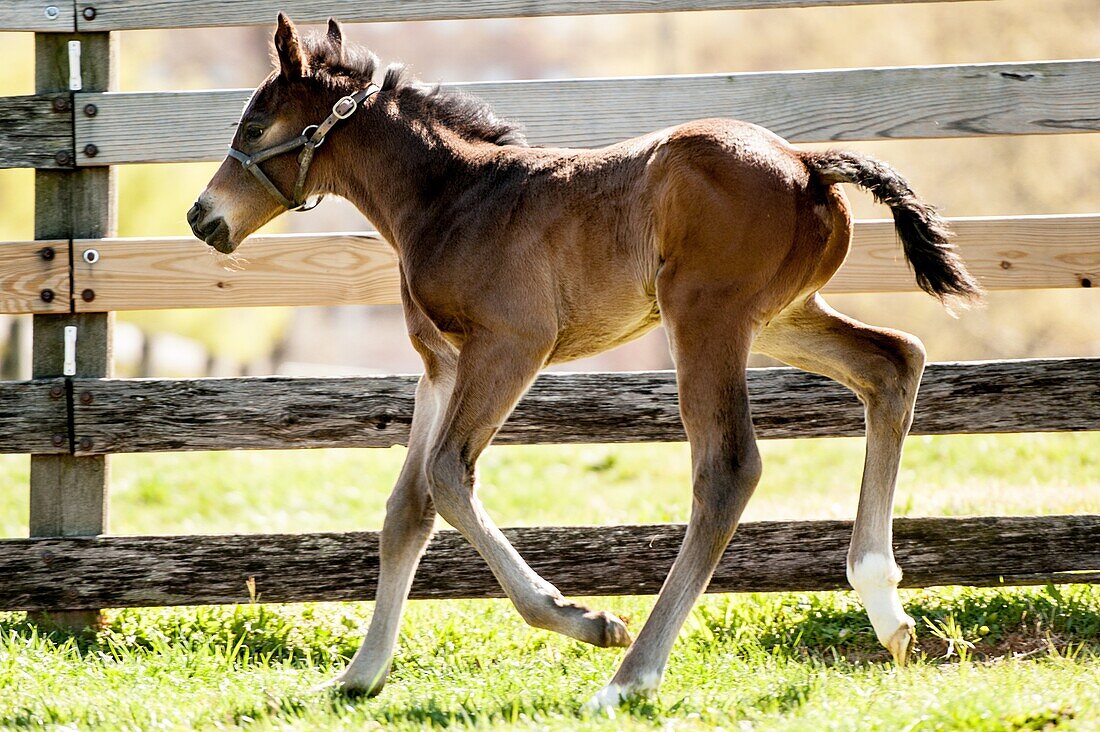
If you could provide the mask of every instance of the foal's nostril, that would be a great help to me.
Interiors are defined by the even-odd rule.
[[[203,221],[208,213],[208,209],[200,202],[196,202],[187,213],[187,220],[190,226],[194,229]]]
[[[207,217],[208,213],[208,209],[203,204],[196,202],[187,213],[187,220],[195,236],[200,239],[204,239],[203,230],[203,223]]]

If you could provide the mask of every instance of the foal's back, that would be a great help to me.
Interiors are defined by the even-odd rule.
[[[657,280],[662,268],[675,267],[703,288],[734,289],[759,294],[749,300],[754,320],[764,322],[798,296],[818,289],[841,263],[848,244],[848,211],[839,188],[819,183],[787,142],[760,127],[732,120],[716,119],[691,122],[597,150],[505,147],[496,151],[490,166],[522,166],[525,178],[518,188],[510,175],[506,191],[494,185],[494,176],[481,177],[485,189],[474,194],[485,203],[484,216],[459,236],[465,241],[441,246],[456,268],[475,260],[484,271],[486,249],[491,250],[493,276],[482,280],[483,287],[501,289],[498,304],[506,300],[546,317],[551,313],[557,328],[551,361],[564,361],[597,353],[640,336],[658,323]],[[523,282],[522,304],[506,292]]]

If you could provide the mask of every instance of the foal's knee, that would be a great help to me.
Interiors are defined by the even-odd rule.
[[[472,499],[473,483],[473,466],[458,451],[445,449],[433,452],[427,461],[425,470],[431,499],[436,510],[446,519],[462,506],[468,505]]]
[[[697,462],[693,483],[694,511],[704,521],[731,533],[762,475],[762,462],[760,454],[755,444],[751,443],[736,449],[724,449]]]

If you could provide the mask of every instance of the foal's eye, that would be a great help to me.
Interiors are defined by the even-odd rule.
[[[248,125],[245,130],[245,136],[246,141],[253,142],[259,139],[263,134],[264,128],[258,125]]]

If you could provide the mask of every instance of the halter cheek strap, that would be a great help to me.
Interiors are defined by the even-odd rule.
[[[338,124],[352,115],[360,107],[361,103],[378,92],[380,87],[371,83],[366,88],[348,96],[343,97],[333,105],[330,115],[318,125],[307,126],[299,136],[253,154],[248,155],[230,146],[227,155],[240,162],[245,169],[254,176],[272,197],[288,210],[308,210],[304,197],[306,178],[316,149],[320,147],[329,132]],[[303,147],[298,157],[298,174],[291,198],[283,194],[259,166],[263,161]]]

